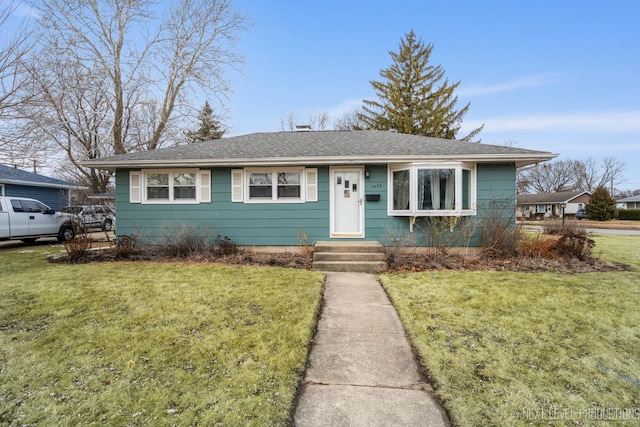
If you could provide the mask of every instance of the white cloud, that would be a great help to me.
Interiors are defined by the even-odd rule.
[[[463,85],[460,86],[457,92],[459,96],[472,96],[485,95],[503,92],[513,91],[521,89],[551,85],[561,80],[557,75],[550,74],[536,74],[525,76],[512,80],[491,85],[478,84],[469,86]]]
[[[362,105],[362,98],[354,98],[342,101],[339,105],[332,106],[325,108],[319,108],[311,109],[307,111],[303,111],[300,115],[303,117],[325,113],[327,113],[330,118],[332,122],[340,118],[345,114],[354,110]]]
[[[638,111],[612,111],[581,113],[541,113],[525,115],[493,117],[477,120],[469,120],[464,122],[463,129],[474,129],[484,123],[485,127],[483,132],[529,131],[546,131],[550,130],[561,131],[589,131],[613,133],[620,132],[633,132],[640,131],[640,110]]]
[[[11,16],[22,19],[23,18],[27,18],[40,19],[40,15],[39,11],[35,8],[26,3],[22,1],[18,3],[12,3],[7,7],[12,8],[11,12]]]

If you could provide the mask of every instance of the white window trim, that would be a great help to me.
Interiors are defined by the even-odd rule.
[[[186,169],[144,169],[140,171],[130,171],[130,203],[153,204],[190,204],[211,203],[211,171],[192,168]],[[191,199],[173,199],[173,193],[171,190],[173,186],[173,175],[181,173],[194,173],[196,178],[195,187],[195,198]],[[148,199],[147,190],[147,177],[152,174],[169,174],[169,199]]]
[[[476,215],[477,209],[477,197],[476,193],[477,179],[477,169],[475,164],[459,162],[444,162],[442,163],[435,162],[431,163],[411,163],[405,164],[389,165],[388,170],[387,187],[388,195],[388,215],[393,216],[425,217],[430,216],[471,216]],[[418,196],[418,169],[454,169],[455,173],[455,208],[447,210],[421,210],[417,209]],[[393,172],[401,170],[409,170],[409,183],[410,201],[408,210],[393,210]],[[462,209],[463,179],[463,169],[470,171],[470,209]]]
[[[268,204],[279,203],[307,203],[307,172],[311,170],[301,167],[267,167],[265,168],[253,167],[244,169],[243,180],[243,199],[244,203],[253,204],[259,204],[270,203]],[[276,174],[283,172],[296,172],[300,174],[300,198],[277,198],[277,188],[278,184]],[[249,178],[251,173],[272,173],[272,198],[250,198],[250,180]],[[313,183],[317,186],[317,182]],[[311,198],[309,201],[313,201]]]

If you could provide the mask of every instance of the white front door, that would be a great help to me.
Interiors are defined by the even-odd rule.
[[[362,167],[337,167],[331,169],[331,196],[331,237],[343,237],[360,238],[364,237],[364,232],[363,228],[364,220],[364,191],[363,178],[364,172]]]

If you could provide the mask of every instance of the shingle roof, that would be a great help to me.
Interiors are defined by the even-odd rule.
[[[85,187],[69,182],[49,177],[35,173],[26,171],[8,166],[0,164],[0,183],[6,183],[35,186],[76,189],[84,189]]]
[[[137,166],[232,165],[301,164],[332,164],[348,162],[372,163],[426,160],[515,161],[519,166],[549,160],[557,155],[551,153],[503,146],[473,143],[380,131],[309,131],[296,132],[255,133],[216,140],[136,153],[125,154],[84,162],[86,166],[109,168]]]
[[[587,191],[568,191],[564,192],[547,193],[531,194],[523,194],[517,196],[517,205],[538,204],[550,204],[567,203],[579,196],[585,194],[591,194]]]
[[[637,196],[632,196],[624,198],[618,199],[617,200],[618,203],[635,202],[640,202],[640,195],[635,195]]]

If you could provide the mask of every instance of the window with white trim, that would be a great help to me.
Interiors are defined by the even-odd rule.
[[[307,169],[299,167],[289,168],[247,168],[243,170],[232,170],[232,201],[250,203],[301,203],[317,201],[317,169]]]
[[[206,203],[211,202],[211,171],[207,170],[191,169],[163,170],[153,169],[137,171],[130,171],[130,203],[162,203],[183,204]]]
[[[475,165],[460,163],[436,163],[432,164],[414,164],[394,165],[389,167],[389,203],[388,210],[390,215],[401,216],[452,216],[475,215]]]

